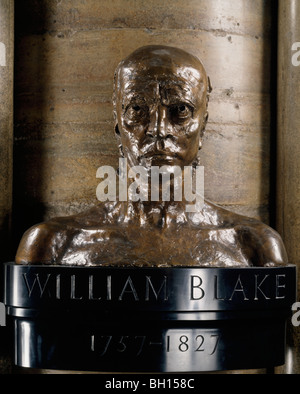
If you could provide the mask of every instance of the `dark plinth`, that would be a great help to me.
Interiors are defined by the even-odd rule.
[[[15,363],[19,366],[37,368],[110,371],[115,372],[184,372],[273,367],[284,363],[285,327],[296,293],[296,266],[272,268],[127,268],[44,266],[25,266],[8,263],[5,267],[5,302],[9,314],[14,321],[15,333]]]

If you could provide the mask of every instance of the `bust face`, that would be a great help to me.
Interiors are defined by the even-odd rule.
[[[157,166],[168,165],[178,165],[183,168],[184,166],[191,165],[197,156],[200,142],[207,117],[207,77],[204,69],[199,60],[183,51],[175,48],[156,46],[140,48],[122,63],[119,69],[117,76],[115,108],[121,142],[124,154],[130,166],[141,165],[148,168],[153,165]]]

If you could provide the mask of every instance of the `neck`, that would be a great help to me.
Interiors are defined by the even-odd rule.
[[[187,216],[185,212],[185,207],[182,202],[166,201],[158,201],[154,202],[142,201],[136,202],[127,202],[127,212],[130,217],[135,220],[139,221],[141,226],[153,225],[153,226],[161,228],[166,228],[171,226],[172,224],[180,222],[185,222],[188,220]]]

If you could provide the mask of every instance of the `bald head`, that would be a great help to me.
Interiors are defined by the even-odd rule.
[[[128,81],[140,81],[144,84],[154,79],[160,78],[165,81],[171,73],[180,79],[191,85],[199,85],[199,99],[207,101],[210,90],[209,81],[204,66],[198,58],[183,50],[178,48],[160,45],[151,45],[139,48],[132,53],[120,62],[115,72],[114,91],[114,107],[118,96],[124,86],[124,79]]]

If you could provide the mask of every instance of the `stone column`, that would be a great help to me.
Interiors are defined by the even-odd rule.
[[[278,165],[277,174],[277,229],[283,238],[289,258],[290,263],[300,265],[300,248],[299,244],[300,234],[300,101],[299,97],[300,87],[300,0],[279,0],[278,62],[278,109],[277,113],[278,129],[277,161]],[[300,343],[300,327],[295,328],[290,325],[289,329],[290,333],[289,340],[291,346],[288,350],[286,368],[285,372],[300,373],[300,360],[298,347]],[[298,289],[300,282],[298,278]]]
[[[10,233],[10,225],[12,202],[12,161],[13,139],[13,80],[14,58],[14,0],[0,0],[0,186],[0,260],[1,262],[10,257],[9,253]]]
[[[10,249],[12,197],[12,172],[13,134],[13,81],[14,59],[14,0],[0,0],[0,295],[0,301],[2,301],[2,263],[8,259],[12,258]],[[11,368],[10,346],[12,346],[9,339],[8,333],[3,326],[0,330],[0,373],[6,373],[10,372]]]

